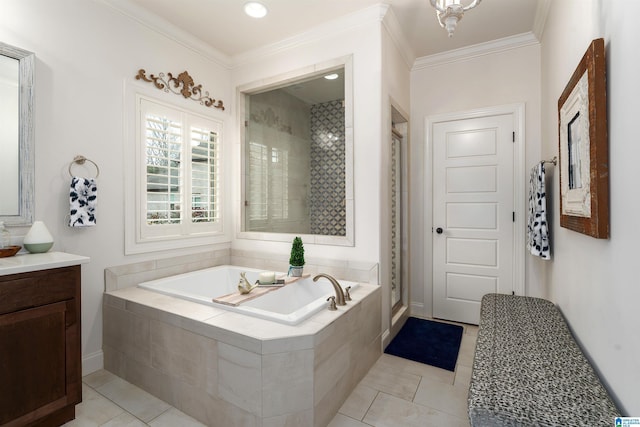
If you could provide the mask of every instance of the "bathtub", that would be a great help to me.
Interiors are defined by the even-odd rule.
[[[222,305],[211,306],[207,297],[206,305],[190,300],[197,292],[192,288],[200,279],[208,285],[206,274],[198,272],[167,278],[164,282],[176,284],[182,280],[188,284],[179,292],[192,294],[190,298],[170,296],[166,287],[161,293],[136,286],[139,282],[105,292],[103,300],[103,348],[105,369],[149,392],[206,425],[215,426],[298,426],[321,427],[328,425],[349,395],[382,354],[381,337],[382,287],[362,281],[351,295],[353,300],[333,311],[326,310],[326,294],[333,295],[333,288],[326,279],[296,282],[252,300],[253,309],[264,310],[266,305],[276,304],[269,312],[288,311],[287,305],[305,291],[323,290],[320,312],[295,326],[237,313]],[[234,272],[228,267],[233,292],[240,271],[247,271],[249,277],[260,270],[240,268]],[[341,280],[343,286],[352,284]]]
[[[140,283],[139,287],[175,297],[255,317],[289,325],[297,325],[322,310],[328,307],[327,298],[335,294],[333,287],[326,278],[320,278],[317,282],[313,282],[312,278],[305,278],[279,288],[236,306],[217,303],[213,299],[236,292],[241,272],[245,272],[247,280],[251,283],[255,283],[263,270],[225,265],[191,272],[156,280]],[[343,289],[350,286],[353,291],[359,286],[356,282],[339,281]],[[276,277],[284,276],[284,273],[276,273]]]

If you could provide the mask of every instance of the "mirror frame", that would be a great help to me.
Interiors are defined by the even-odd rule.
[[[245,95],[258,93],[279,88],[304,78],[319,76],[336,69],[344,68],[345,100],[345,192],[346,228],[344,236],[256,231],[245,231],[245,210],[244,203],[238,203],[240,207],[238,217],[236,236],[241,239],[286,242],[291,242],[294,237],[299,236],[305,243],[341,246],[355,246],[355,224],[354,173],[353,90],[353,59],[350,55],[317,64],[290,72],[238,86],[236,96],[238,101],[239,147],[241,181],[239,198],[245,201],[245,152],[244,148],[245,136]]]
[[[18,140],[19,148],[19,192],[20,200],[19,211],[17,215],[0,216],[0,221],[4,221],[5,225],[14,226],[27,226],[33,223],[35,193],[34,188],[34,150],[35,146],[34,123],[34,87],[35,65],[35,54],[25,50],[0,42],[0,55],[9,57],[19,61],[19,136]]]
[[[595,238],[608,239],[610,231],[609,226],[610,219],[609,210],[609,174],[606,87],[606,69],[605,44],[603,39],[599,38],[592,41],[570,79],[558,101],[558,118],[560,185],[560,226]],[[569,184],[569,142],[573,130],[579,135],[579,156],[582,164],[581,173],[583,181],[580,188],[572,188]],[[578,112],[582,118],[581,123],[575,130],[572,126],[572,120]]]

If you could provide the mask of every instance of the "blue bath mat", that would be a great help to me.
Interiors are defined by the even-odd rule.
[[[456,325],[409,317],[402,328],[385,350],[385,353],[452,371],[454,372],[463,333],[463,327]]]

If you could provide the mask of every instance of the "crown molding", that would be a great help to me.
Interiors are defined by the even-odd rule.
[[[247,64],[257,60],[283,52],[313,42],[328,38],[354,29],[361,26],[382,21],[389,6],[381,4],[377,4],[366,8],[343,16],[312,28],[304,32],[282,40],[278,42],[239,54],[232,57],[232,62],[234,67]]]
[[[172,40],[186,48],[205,57],[220,66],[227,69],[231,69],[233,65],[231,58],[200,39],[188,33],[175,25],[127,0],[101,0],[105,5],[124,15],[142,25]]]
[[[390,6],[385,4],[384,7],[385,11],[381,18],[383,26],[387,31],[390,37],[409,69],[410,70],[416,59],[416,55],[410,47],[410,43],[408,42],[393,10]]]
[[[539,0],[537,4],[536,12],[533,27],[533,32],[539,41],[541,41],[543,34],[551,3],[551,0]]]
[[[417,58],[412,68],[413,71],[466,60],[482,56],[489,55],[513,49],[539,44],[538,38],[531,32],[521,34],[474,45],[431,55],[423,57]]]

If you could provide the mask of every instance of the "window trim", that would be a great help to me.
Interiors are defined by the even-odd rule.
[[[237,220],[235,234],[237,239],[290,242],[293,237],[300,236],[306,243],[339,246],[355,246],[355,214],[354,167],[353,92],[353,59],[352,54],[282,74],[240,85],[236,89],[236,97],[238,105],[237,113],[240,142],[238,149],[240,160],[241,197],[246,199],[247,183],[247,172],[245,162],[246,153],[244,145],[246,134],[245,124],[247,107],[244,95],[257,93],[279,87],[286,83],[307,77],[319,76],[333,70],[344,68],[345,78],[345,172],[346,176],[345,185],[346,231],[344,236],[279,232],[246,231],[246,206],[241,205],[235,216]]]

